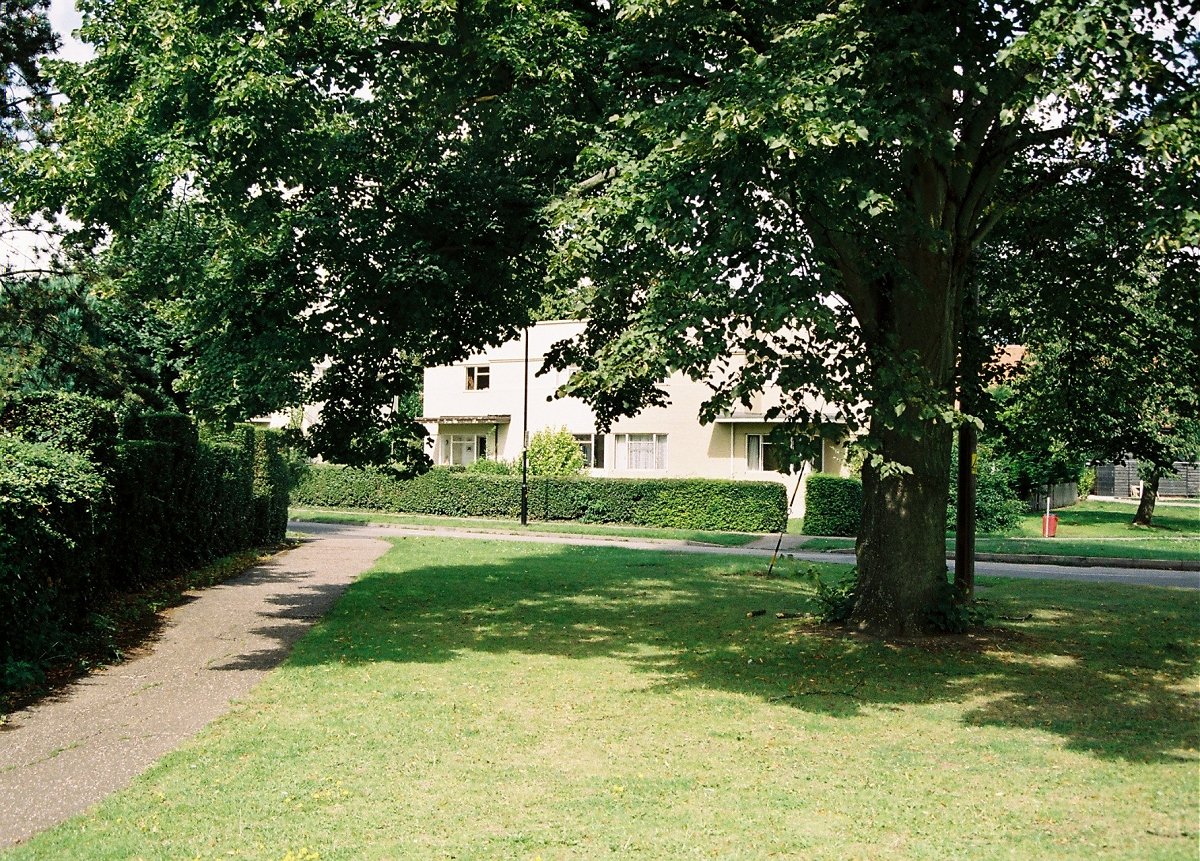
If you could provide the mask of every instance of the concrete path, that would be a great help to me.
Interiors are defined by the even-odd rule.
[[[381,538],[406,535],[590,546],[618,546],[628,548],[702,554],[738,555],[770,557],[774,549],[775,538],[759,539],[759,543],[741,547],[728,547],[678,540],[513,532],[492,532],[459,528],[376,525],[365,526],[292,521],[288,528],[311,536],[348,538],[354,536]],[[1104,566],[1083,567],[1047,564],[1030,564],[980,560],[975,564],[978,575],[1099,582],[1107,582],[1200,589],[1200,572]],[[854,563],[850,553],[789,551],[785,537],[785,548],[780,553],[801,561]],[[948,567],[953,570],[953,560],[947,560]]]
[[[360,535],[330,536],[307,542],[221,585],[188,595],[189,602],[167,612],[167,627],[142,655],[87,677],[33,708],[12,714],[0,728],[0,847],[10,845],[83,811],[128,784],[145,769],[224,712],[285,658],[296,640],[329,609],[346,586],[390,547],[386,542]]]

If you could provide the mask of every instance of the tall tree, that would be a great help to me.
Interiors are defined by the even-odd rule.
[[[41,60],[56,49],[58,43],[47,17],[48,0],[0,0],[0,290],[10,277],[23,277],[25,265],[11,251],[25,244],[29,234],[28,226],[11,218],[11,206],[16,195],[15,182],[16,165],[26,148],[44,139],[51,106],[50,86],[42,72]]]
[[[945,510],[957,364],[972,258],[1010,207],[1034,190],[1062,183],[1112,140],[1161,143],[1190,132],[1159,115],[1196,114],[1195,12],[1172,4],[1083,0],[1033,3],[754,2],[636,0],[619,5],[620,49],[613,54],[621,104],[580,161],[580,192],[555,209],[563,240],[556,266],[568,278],[588,277],[594,295],[590,325],[579,343],[558,350],[556,362],[581,368],[567,389],[592,401],[604,421],[665,398],[657,384],[671,368],[716,381],[706,417],[772,380],[795,396],[779,413],[805,424],[822,422],[830,403],[842,405],[840,421],[867,432],[863,523],[857,545],[859,576],[853,620],[865,628],[896,634],[918,630],[946,584],[944,549]]]
[[[77,278],[22,278],[12,278],[0,283],[0,404],[11,394],[51,390],[77,391],[108,399],[163,408],[169,404],[168,394],[176,357],[172,355],[171,332],[164,319],[152,309],[126,306],[119,298],[98,296]]]
[[[201,413],[234,417],[310,396],[346,404],[348,417],[387,400],[408,357],[442,362],[515,332],[543,293],[582,290],[591,320],[582,342],[556,351],[557,363],[579,367],[567,391],[589,398],[603,422],[663,399],[658,382],[675,368],[714,381],[705,417],[773,382],[795,395],[780,414],[803,424],[824,422],[834,404],[841,424],[870,431],[856,620],[869,629],[901,633],[918,629],[946,584],[943,540],[957,360],[970,260],[1015,199],[1065,179],[1107,139],[1136,139],[1182,174],[1200,165],[1185,117],[1196,116],[1191,7],[1098,0],[956,3],[676,0],[476,2],[241,2],[181,6],[161,0],[84,3],[84,36],[96,46],[96,60],[57,72],[70,101],[58,125],[59,142],[32,170],[25,206],[64,209],[87,227],[79,239],[104,248],[105,274],[125,292],[172,301],[195,357],[181,379]],[[328,369],[311,385],[313,360]]]
[[[0,154],[3,147],[23,137],[36,135],[43,125],[50,96],[48,84],[41,71],[40,60],[56,49],[58,43],[47,17],[49,0],[0,0]]]
[[[81,266],[123,295],[164,304],[182,334],[187,361],[177,384],[197,413],[211,420],[237,419],[289,404],[323,401],[328,424],[315,433],[352,458],[378,449],[346,442],[378,431],[379,411],[412,386],[412,361],[448,361],[511,335],[528,320],[542,290],[541,258],[547,241],[540,209],[568,170],[597,114],[602,54],[584,38],[601,11],[585,3],[533,2],[516,15],[509,3],[346,2],[245,0],[212,5],[151,0],[117,3],[82,2],[82,37],[96,49],[93,61],[55,66],[55,81],[69,100],[55,121],[56,145],[30,159],[22,206],[65,213],[84,226],[74,236]]]
[[[1173,472],[1173,463],[1200,457],[1200,261],[1200,250],[1175,241],[1185,233],[1187,224],[1179,224],[1164,237],[1153,234],[1180,214],[1158,204],[1148,190],[1155,178],[1142,160],[1111,152],[1080,178],[1028,201],[980,258],[980,279],[992,326],[1030,349],[1023,371],[1005,395],[999,418],[1004,431],[1031,449],[1052,448],[1078,456],[1110,460],[1132,455],[1138,460],[1146,486],[1133,522],[1150,526],[1160,480]]]

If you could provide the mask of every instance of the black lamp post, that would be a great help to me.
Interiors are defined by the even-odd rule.
[[[529,442],[528,423],[529,373],[529,329],[527,325],[524,331],[524,359],[523,420],[522,424],[523,432],[521,499],[520,521],[522,526],[527,526],[528,522],[528,446]]]

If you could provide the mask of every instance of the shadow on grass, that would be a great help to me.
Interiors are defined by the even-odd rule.
[[[1033,613],[1031,620],[981,639],[892,643],[827,633],[773,617],[777,611],[807,610],[810,591],[799,577],[764,579],[749,574],[763,567],[760,561],[600,548],[400,538],[375,570],[353,586],[326,621],[292,656],[293,664],[454,661],[467,653],[524,653],[579,659],[599,657],[618,659],[647,676],[652,690],[699,688],[742,694],[787,707],[841,716],[908,704],[969,703],[964,718],[970,724],[1034,729],[1059,735],[1069,747],[1103,758],[1143,761],[1193,760],[1198,742],[1195,681],[1197,649],[1191,636],[1198,596],[1191,592],[1106,585],[988,580],[983,592],[999,614]]]
[[[1144,536],[1177,533],[1182,536],[1200,534],[1200,505],[1156,505],[1151,527],[1133,526],[1132,520],[1137,510],[1136,505],[1113,503],[1091,504],[1056,509],[1060,528],[1082,527],[1088,529],[1087,535]]]

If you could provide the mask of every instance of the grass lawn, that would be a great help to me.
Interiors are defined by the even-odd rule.
[[[728,546],[742,546],[760,537],[758,534],[677,529],[563,522],[532,521],[527,528],[514,521],[485,518],[460,518],[425,515],[393,514],[371,511],[293,507],[289,509],[289,518],[321,523],[390,524],[417,527],[448,527],[515,534],[536,533],[603,536],[612,537],[673,539]]]
[[[810,588],[797,576],[754,577],[747,560],[600,548],[406,538],[360,581],[248,700],[100,807],[13,850],[5,859],[261,858],[266,859],[670,859],[859,858],[882,859],[1195,859],[1198,844],[1197,592],[981,578],[981,592],[999,614],[1032,618],[962,643],[890,644],[823,633],[773,613],[807,606]]]
[[[978,535],[976,551],[984,553],[1029,554],[1175,560],[1200,560],[1200,505],[1157,505],[1151,528],[1135,527],[1130,522],[1137,507],[1126,503],[1089,501],[1054,511],[1059,517],[1057,536],[1052,539],[1041,538],[1041,515],[1027,514],[1013,531],[1004,535]],[[854,540],[849,538],[814,538],[803,545],[805,550],[821,550],[853,548]],[[954,540],[948,535],[947,550],[953,552]]]

